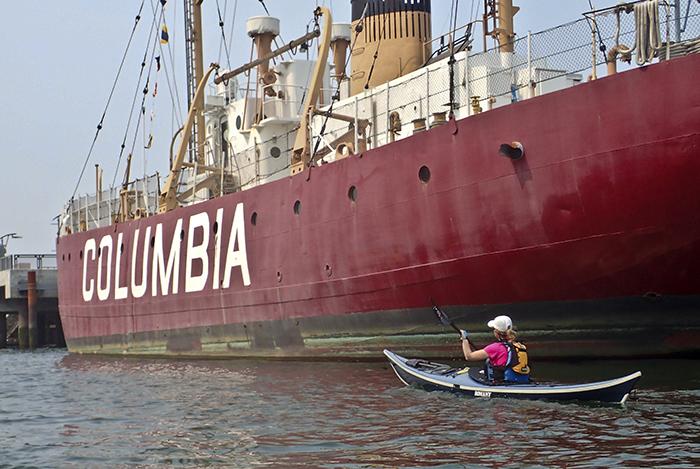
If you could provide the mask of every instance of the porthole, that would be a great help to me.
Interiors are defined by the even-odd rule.
[[[430,179],[431,175],[429,168],[426,166],[422,166],[419,170],[418,174],[420,181],[424,183],[428,183]]]
[[[251,224],[255,226],[257,223],[257,218],[258,216],[257,212],[253,212],[251,215]]]
[[[270,156],[274,158],[279,158],[281,155],[281,151],[279,147],[275,146],[272,146],[270,150]]]
[[[185,236],[185,232],[183,228],[180,232],[180,240],[184,240]]]
[[[299,215],[301,211],[301,203],[298,199],[294,204],[293,209],[294,213],[297,215]]]
[[[332,276],[332,269],[330,265],[328,264],[325,265],[325,270],[326,274],[328,277]]]
[[[357,189],[354,185],[350,187],[348,191],[348,197],[351,201],[355,202],[357,198]]]
[[[83,252],[81,249],[79,256],[82,261],[83,258]],[[70,252],[69,254],[69,261],[70,259]]]
[[[279,271],[277,271],[277,279],[278,283],[282,281],[282,273]]]
[[[62,257],[62,261],[65,261],[65,254],[63,254]]]
[[[71,255],[69,252],[68,256],[68,260],[70,263],[71,259]],[[81,252],[81,259],[82,257],[82,250]]]
[[[242,118],[239,114],[239,116],[237,116],[235,121],[236,127],[239,131],[241,129],[242,123]]]
[[[212,228],[213,232],[215,235],[218,234],[218,223],[219,222],[215,221]]]

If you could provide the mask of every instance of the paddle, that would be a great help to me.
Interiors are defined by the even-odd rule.
[[[449,316],[438,307],[431,298],[431,302],[433,306],[433,310],[439,320],[444,326],[448,326],[453,328],[461,337],[461,329],[455,325],[453,321],[449,317]],[[477,348],[467,336],[467,340],[472,349],[476,350]]]

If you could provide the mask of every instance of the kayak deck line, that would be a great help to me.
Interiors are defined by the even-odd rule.
[[[435,386],[439,389],[454,390],[471,393],[476,397],[510,397],[540,399],[569,400],[598,400],[615,403],[624,404],[628,398],[630,392],[642,374],[638,371],[622,377],[609,380],[590,383],[567,385],[508,384],[504,385],[490,385],[480,383],[466,373],[449,370],[452,376],[445,376],[423,371],[407,363],[408,360],[388,350],[383,351],[389,360],[393,370],[405,385],[418,384],[429,384]],[[417,383],[410,383],[411,378],[415,379]],[[597,395],[597,391],[606,395]]]

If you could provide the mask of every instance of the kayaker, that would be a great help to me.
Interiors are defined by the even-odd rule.
[[[524,383],[529,382],[529,370],[526,347],[522,344],[516,341],[516,333],[513,329],[511,317],[500,315],[487,323],[488,327],[492,328],[496,341],[479,350],[468,340],[468,332],[460,329],[460,335],[465,359],[469,361],[486,360],[485,370],[489,381]]]

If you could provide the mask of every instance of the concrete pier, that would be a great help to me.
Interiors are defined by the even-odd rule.
[[[32,349],[48,345],[65,346],[65,342],[58,312],[56,259],[54,254],[31,254],[29,255],[11,255],[0,258],[0,348],[16,345],[21,349]],[[7,327],[7,315],[16,316],[17,329]]]

